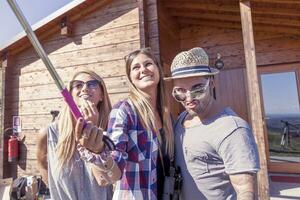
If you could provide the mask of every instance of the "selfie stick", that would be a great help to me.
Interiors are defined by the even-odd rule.
[[[15,0],[7,0],[10,6],[26,33],[29,39],[35,50],[38,54],[39,56],[42,60],[54,81],[56,85],[60,91],[65,101],[68,105],[72,113],[76,120],[82,116],[70,93],[64,85],[63,81],[62,81],[52,64],[38,40],[31,28],[25,17],[21,11]],[[107,136],[103,135],[103,141],[105,144],[109,149],[110,150],[114,150],[115,146],[113,142]]]

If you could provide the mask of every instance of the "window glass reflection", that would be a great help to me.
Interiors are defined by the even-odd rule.
[[[261,74],[261,80],[265,114],[265,118],[268,134],[270,157],[271,161],[278,162],[300,162],[300,115],[299,100],[297,86],[296,76],[295,72],[285,72],[283,73]]]

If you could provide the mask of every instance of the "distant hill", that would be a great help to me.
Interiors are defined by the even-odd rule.
[[[271,129],[275,131],[279,131],[283,129],[284,125],[281,121],[282,120],[290,122],[292,124],[296,124],[300,126],[300,113],[298,114],[271,114],[266,116],[266,122],[268,129]]]

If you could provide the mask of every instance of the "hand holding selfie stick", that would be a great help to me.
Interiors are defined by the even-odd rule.
[[[31,43],[41,59],[47,68],[56,85],[60,91],[62,96],[63,96],[65,101],[68,105],[72,113],[76,120],[82,116],[70,93],[64,85],[63,81],[62,81],[52,64],[38,40],[31,28],[25,17],[21,11],[15,0],[7,0],[10,6],[27,35]],[[109,149],[110,150],[114,150],[115,146],[113,142],[107,136],[103,135],[103,141],[105,144]]]

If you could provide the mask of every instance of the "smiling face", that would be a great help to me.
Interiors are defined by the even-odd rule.
[[[181,101],[182,104],[188,112],[189,114],[194,115],[194,114],[198,115],[204,112],[207,108],[212,98],[211,88],[213,87],[213,82],[211,78],[205,77],[192,77],[188,78],[180,79],[175,79],[174,81],[173,96]],[[174,96],[174,95],[178,95],[179,96]]]
[[[71,87],[71,93],[73,97],[76,104],[80,107],[82,103],[83,100],[88,101],[95,104],[95,105],[99,105],[97,104],[102,101],[103,97],[103,93],[98,81],[95,79],[90,75],[86,73],[81,73],[76,76],[72,82]]]
[[[156,88],[159,82],[160,77],[158,67],[153,60],[146,55],[140,53],[133,59],[131,64],[130,67],[130,79],[133,85],[137,88],[145,92],[146,92],[152,88]]]

